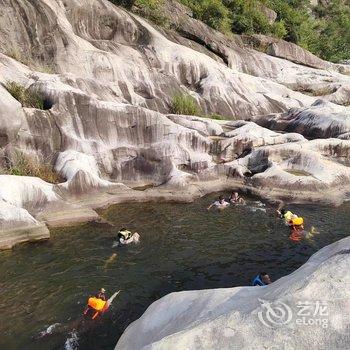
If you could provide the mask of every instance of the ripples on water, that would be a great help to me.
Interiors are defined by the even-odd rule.
[[[247,206],[235,206],[220,212],[215,211],[207,212],[206,208],[215,196],[211,195],[190,204],[174,204],[140,203],[117,205],[102,212],[104,217],[115,224],[116,228],[100,224],[89,224],[71,228],[54,230],[50,242],[20,245],[12,251],[0,252],[0,274],[1,278],[0,305],[1,318],[0,329],[0,349],[112,349],[126,326],[141,315],[153,301],[172,291],[249,285],[253,276],[263,268],[274,280],[293,271],[307,260],[318,249],[348,235],[350,203],[337,208],[313,206],[291,206],[291,210],[305,217],[307,227],[316,226],[321,233],[313,240],[297,244],[288,240],[288,229],[273,216],[274,208],[264,208],[260,202],[250,201]],[[102,286],[110,293],[122,289],[109,312],[91,325],[79,326],[79,319],[89,295],[96,292]],[[112,248],[117,229],[124,226],[141,234],[141,244],[124,247]],[[50,330],[50,335],[40,337],[40,332],[57,323],[62,324]]]

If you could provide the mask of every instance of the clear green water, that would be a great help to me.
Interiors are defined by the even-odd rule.
[[[138,203],[113,206],[101,214],[118,227],[125,226],[140,233],[142,242],[137,246],[131,245],[125,247],[111,248],[117,229],[103,224],[92,224],[52,231],[52,240],[41,243],[20,245],[12,251],[0,252],[0,310],[1,314],[0,331],[0,349],[104,349],[112,349],[123,331],[129,323],[138,318],[153,301],[172,291],[249,285],[255,274],[261,270],[266,270],[274,280],[291,272],[302,264],[316,251],[322,247],[349,235],[350,217],[350,203],[334,208],[311,205],[289,207],[305,218],[307,227],[316,226],[321,233],[312,241],[307,241],[297,244],[289,241],[287,228],[273,215],[274,209],[267,207],[267,212],[260,210],[259,204],[251,201],[245,206],[235,206],[220,212],[213,211],[208,213],[205,209],[216,195],[211,195],[190,204]],[[119,289],[123,290],[108,313],[92,324],[79,325],[79,318],[89,295],[94,293],[102,286],[110,293]],[[39,333],[56,322],[61,324],[52,335],[37,339]],[[65,344],[73,329],[77,329],[78,340],[69,345]],[[106,261],[115,252],[117,259],[106,265]]]

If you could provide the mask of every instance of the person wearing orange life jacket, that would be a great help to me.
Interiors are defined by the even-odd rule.
[[[107,306],[107,304],[105,292],[106,292],[104,288],[101,288],[99,292],[94,296],[89,298],[88,300],[87,307],[84,312],[84,315],[87,316],[91,313],[92,313],[92,319],[95,319],[100,313],[104,312]]]

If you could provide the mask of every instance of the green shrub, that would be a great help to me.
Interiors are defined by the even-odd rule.
[[[14,156],[7,172],[11,175],[25,176],[29,176],[38,177],[49,183],[58,183],[63,180],[53,169],[51,165],[47,164],[43,164],[39,163],[36,159],[24,154],[21,152],[16,152],[15,156]]]
[[[223,4],[221,0],[203,0],[200,7],[200,11],[198,13],[199,18],[205,23],[215,29],[225,33],[231,31],[231,25],[229,15],[229,11]]]
[[[143,16],[147,18],[156,24],[162,26],[166,27],[168,24],[168,18],[164,16],[163,12],[162,11],[162,5],[164,4],[164,0],[135,0],[134,5],[138,8],[138,12]]]
[[[287,29],[286,29],[284,20],[279,20],[281,21],[276,21],[271,27],[273,35],[278,38],[282,39],[286,37],[287,33]]]
[[[5,85],[5,87],[11,95],[21,103],[23,107],[28,107],[40,109],[44,109],[44,102],[42,98],[36,93],[13,81],[7,81]]]
[[[241,34],[242,33],[255,34],[253,33],[269,34],[271,31],[271,26],[266,16],[262,12],[260,7],[258,7],[262,5],[258,1],[254,0],[249,1],[241,0],[232,0],[227,2],[232,14],[232,30],[237,33]]]
[[[230,12],[228,8],[223,4],[222,0],[181,0],[181,2],[192,9],[194,17],[202,21],[213,28],[222,32],[227,33],[231,31],[231,27]]]
[[[197,115],[197,116],[201,114],[201,110],[200,107],[195,99],[191,96],[190,95],[179,92],[174,95],[172,101],[171,105],[171,109],[172,113],[176,114],[189,115]]]
[[[310,7],[309,9],[310,2],[305,0],[295,0],[291,2],[286,1],[282,0],[268,0],[268,4],[271,8],[277,12],[278,19],[283,20],[286,31],[285,39],[300,45],[307,49],[309,48],[310,43],[317,40],[315,28],[316,22],[312,16],[310,16]]]
[[[319,37],[316,55],[317,53],[323,58],[336,62],[341,60],[350,58],[350,6],[349,2],[338,0],[334,0],[327,6],[323,6],[324,15],[319,14]]]

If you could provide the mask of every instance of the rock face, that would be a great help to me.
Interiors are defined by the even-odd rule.
[[[262,287],[239,287],[227,289],[206,290],[172,293],[153,303],[140,318],[128,327],[117,344],[116,350],[130,349],[141,350],[182,348],[183,349],[347,349],[350,340],[349,331],[350,323],[348,316],[350,308],[350,293],[348,288],[344,288],[350,281],[348,271],[350,264],[350,237],[342,240],[324,248],[315,254],[301,267],[293,273],[280,279],[268,286]],[[306,305],[307,312],[300,313],[302,305]]]
[[[27,180],[17,176],[1,175],[3,187],[14,186],[23,189],[23,194],[0,191],[0,210],[5,212],[9,203],[17,209],[19,223],[52,225],[99,218],[92,208],[124,200],[173,199],[190,200],[210,191],[236,187],[261,195],[278,199],[343,201],[349,191],[349,142],[348,107],[341,107],[349,102],[350,78],[333,65],[307,67],[306,57],[302,65],[287,55],[282,59],[255,50],[241,37],[227,37],[192,18],[190,11],[172,0],[166,3],[172,29],[156,28],[148,22],[105,0],[85,0],[75,1],[39,0],[32,2],[17,0],[0,0],[0,83],[0,167],[5,168],[12,164],[16,154],[20,153],[52,167],[65,181],[58,185],[45,184],[37,179]],[[220,114],[228,120],[219,121],[193,116],[173,115],[171,106],[174,93],[190,93],[201,107],[203,115]],[[5,88],[6,81],[14,81],[42,97],[44,110],[23,107]],[[2,219],[3,230],[13,228],[13,220]],[[299,134],[314,138],[338,137],[337,138],[309,141]],[[321,94],[327,105],[318,103],[317,94]],[[141,192],[131,189],[141,187],[150,189]],[[274,131],[255,125],[254,120]],[[251,121],[229,121],[233,119],[243,119]]]
[[[45,224],[40,223],[31,216],[27,210],[7,203],[3,201],[0,201],[0,249],[10,249],[15,245],[22,242],[48,239],[50,236],[49,232]]]
[[[349,139],[350,127],[350,109],[328,103],[319,99],[314,104],[307,108],[300,108],[290,109],[288,112],[276,115],[263,116],[257,119],[257,122],[261,125],[270,129],[288,132],[296,132],[310,139],[321,138],[330,138],[335,137],[343,139]]]

